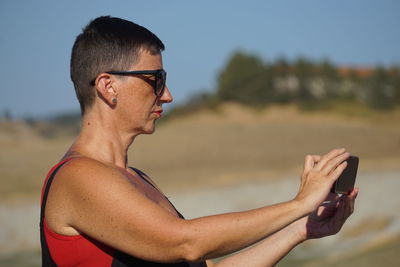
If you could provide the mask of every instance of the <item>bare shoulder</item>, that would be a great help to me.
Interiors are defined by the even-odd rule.
[[[107,165],[96,160],[84,157],[71,159],[62,166],[57,173],[51,185],[47,201],[45,213],[46,220],[51,229],[60,234],[72,235],[80,233],[71,226],[77,216],[80,216],[78,207],[82,207],[84,212],[88,212],[90,209],[95,208],[95,204],[105,206],[112,201],[106,201],[108,193],[112,191],[117,191],[121,194],[126,190],[132,190],[132,185],[117,168]]]
[[[122,176],[117,169],[90,158],[84,157],[77,158],[74,158],[65,163],[58,171],[53,182],[52,181],[51,190],[49,195],[49,199],[51,192],[57,192],[57,194],[61,194],[65,193],[64,199],[69,197],[71,193],[77,193],[83,191],[87,191],[92,189],[96,189],[96,186],[100,186],[104,183],[111,182],[112,178],[115,177]]]
[[[119,172],[117,168],[103,163],[94,159],[86,157],[80,157],[78,158],[74,158],[70,160],[62,167],[57,175],[59,177],[66,177],[67,181],[61,178],[56,180],[67,182],[68,184],[81,183],[86,183],[94,179],[98,180],[100,179],[104,179],[111,176],[118,176]]]
[[[104,193],[113,190],[119,191],[121,193],[126,190],[131,190],[133,186],[120,169],[118,168],[87,157],[79,157],[68,161],[58,172],[53,182],[51,190],[54,195],[59,195],[59,198],[62,198],[64,203],[71,202],[78,202],[90,198],[94,200],[97,196],[104,197]],[[51,192],[50,191],[49,198],[51,197]]]

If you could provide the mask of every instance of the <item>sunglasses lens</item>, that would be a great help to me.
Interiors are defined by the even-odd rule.
[[[164,91],[166,80],[166,73],[165,71],[161,71],[157,73],[157,78],[156,91],[156,95],[161,97]]]

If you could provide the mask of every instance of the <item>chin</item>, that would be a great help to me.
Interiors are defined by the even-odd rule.
[[[155,131],[155,123],[153,122],[151,126],[149,124],[149,126],[144,128],[142,132],[142,134],[153,134]]]
[[[150,135],[154,133],[155,132],[155,128],[153,128],[153,129],[148,131],[144,131],[143,134],[147,134]]]

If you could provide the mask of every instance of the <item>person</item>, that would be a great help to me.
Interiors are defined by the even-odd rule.
[[[138,135],[154,133],[155,121],[162,116],[163,105],[173,101],[167,82],[161,54],[165,47],[158,37],[145,28],[129,21],[109,16],[102,16],[91,21],[77,37],[73,47],[71,59],[71,76],[82,112],[82,125],[79,135],[60,162],[50,170],[42,189],[41,230],[42,258],[44,266],[267,266],[275,264],[297,245],[308,239],[318,238],[337,233],[353,211],[358,189],[354,189],[349,195],[340,197],[334,196],[329,193],[334,182],[345,168],[349,153],[342,149],[335,149],[322,156],[312,155],[306,156],[299,191],[293,200],[242,212],[236,212],[185,220],[164,195],[151,178],[139,170],[128,166],[127,150]],[[216,263],[212,259],[240,251]],[[328,198],[331,204],[325,204]]]

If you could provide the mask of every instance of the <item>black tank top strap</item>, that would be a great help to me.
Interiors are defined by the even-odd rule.
[[[151,182],[149,180],[149,176],[142,171],[138,169],[133,167],[128,167],[130,168],[141,177],[144,181],[150,185],[162,194],[166,200],[167,200],[177,213],[181,219],[185,219],[183,215],[179,212],[169,199]]]
[[[59,164],[52,172],[47,180],[43,193],[40,214],[40,237],[42,252],[42,266],[47,267],[56,267],[57,265],[52,258],[46,240],[44,232],[44,219],[46,204],[50,187],[54,178],[56,174],[59,170],[69,159],[61,162]]]
[[[159,189],[149,180],[149,176],[142,171],[138,169],[133,167],[128,167],[140,176],[143,180],[154,188],[158,191],[160,191],[160,189]],[[161,191],[160,193],[162,193]]]

